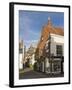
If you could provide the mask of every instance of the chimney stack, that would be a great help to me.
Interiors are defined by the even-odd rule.
[[[52,26],[51,18],[49,16],[48,18],[48,25],[49,27]]]

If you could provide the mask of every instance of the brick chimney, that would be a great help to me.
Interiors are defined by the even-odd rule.
[[[49,27],[53,26],[52,25],[51,19],[52,18],[48,17],[48,25],[47,23],[48,27]]]

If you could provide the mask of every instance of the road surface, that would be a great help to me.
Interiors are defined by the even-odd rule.
[[[27,68],[25,69],[19,73],[19,79],[31,79],[35,78],[33,79],[38,78],[48,78],[59,77],[63,77],[65,75],[61,74],[54,74],[56,75],[47,74],[40,72],[35,71],[30,68]]]

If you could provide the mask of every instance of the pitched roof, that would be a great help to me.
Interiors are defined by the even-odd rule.
[[[57,27],[53,27],[51,23],[51,21],[49,21],[47,25],[44,26],[42,32],[41,31],[41,36],[40,40],[38,44],[38,47],[36,47],[40,50],[42,50],[44,47],[46,41],[47,41],[49,34],[50,33],[51,33],[64,36],[64,32],[63,28]],[[43,41],[42,39],[43,37]],[[50,22],[50,23],[49,24],[49,22]]]

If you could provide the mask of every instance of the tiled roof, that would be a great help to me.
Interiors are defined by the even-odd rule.
[[[41,37],[39,43],[38,42],[38,47],[36,47],[40,50],[39,51],[43,49],[46,41],[47,41],[49,34],[50,33],[51,33],[64,36],[64,32],[63,28],[57,27],[53,27],[50,22],[50,25],[49,22],[47,25],[43,27],[43,29],[41,33]],[[43,37],[43,41],[42,39]]]

